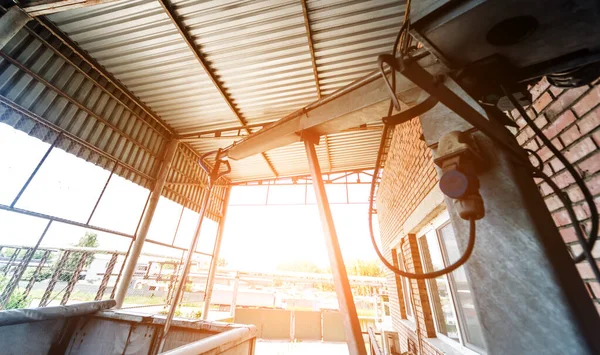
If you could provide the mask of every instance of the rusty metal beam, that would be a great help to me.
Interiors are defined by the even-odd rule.
[[[194,39],[187,30],[185,25],[179,18],[173,5],[170,0],[159,0],[159,2],[185,42],[190,49],[192,51],[198,62],[209,77],[213,84],[227,104],[247,133],[251,134],[250,130],[247,126],[246,120],[241,112],[233,102],[229,94],[217,77],[215,72],[206,59],[201,51],[195,43]],[[279,175],[273,166],[270,160],[264,152],[259,152],[276,178]]]
[[[319,81],[318,72],[315,54],[310,24],[310,20],[308,12],[308,8],[306,0],[301,0],[302,8],[303,9],[304,23],[306,28],[306,32],[310,54],[311,54],[311,58],[313,73],[315,81],[316,90],[317,90],[318,99],[321,99],[322,95]]]
[[[316,198],[330,263],[335,289],[337,296],[344,329],[345,337],[350,355],[366,355],[366,349],[359,320],[341,250],[329,204],[315,147],[313,142],[305,140],[304,143]]]
[[[30,3],[23,7],[22,7],[24,11],[33,17],[51,14],[74,9],[93,6],[113,2],[120,1],[122,0],[45,0],[43,1],[38,1]]]

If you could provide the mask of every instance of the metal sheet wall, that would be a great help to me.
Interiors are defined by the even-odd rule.
[[[132,95],[113,84],[103,73],[89,65],[79,54],[74,52],[52,33],[35,21],[31,22],[0,51],[0,121],[39,139],[51,144],[61,135],[55,146],[110,171],[118,161],[115,173],[144,187],[150,189],[158,171],[165,145],[172,135],[170,128],[150,114],[147,108],[131,99]],[[181,143],[168,179],[172,182],[184,182],[184,185],[168,185],[163,195],[195,211],[199,211],[199,202],[207,182],[207,177],[197,164],[198,154],[187,145]],[[212,205],[208,212],[208,218],[218,221],[225,189],[220,187],[214,190]]]
[[[20,120],[31,120],[33,115],[80,139],[109,156],[120,161],[131,169],[119,168],[116,173],[148,188],[158,169],[163,148],[170,133],[162,127],[128,99],[123,99],[124,95],[59,41],[50,33],[35,22],[31,22],[27,28],[22,30],[5,46],[0,54],[0,99],[7,105],[14,103],[11,115],[21,115],[21,119],[13,118],[4,122],[46,141],[49,137],[34,133],[38,131],[38,124],[23,124]],[[107,168],[106,163],[70,147],[62,147],[69,152]]]

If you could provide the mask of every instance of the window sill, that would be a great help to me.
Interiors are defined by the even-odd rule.
[[[447,355],[480,355],[480,354],[472,350],[465,348],[458,344],[454,346],[443,340],[439,338],[425,338],[422,340],[428,343],[435,348],[440,351]]]

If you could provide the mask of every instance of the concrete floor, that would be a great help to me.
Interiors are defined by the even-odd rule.
[[[299,342],[294,343],[281,341],[257,340],[255,355],[302,355],[306,354],[317,355],[345,355],[349,354],[346,343],[335,343],[327,342],[327,343],[315,341]]]

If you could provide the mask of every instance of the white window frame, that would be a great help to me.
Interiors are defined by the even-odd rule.
[[[401,301],[404,303],[405,307],[406,320],[412,323],[413,327],[415,325],[415,321],[414,312],[411,289],[409,283],[411,281],[404,277],[399,276],[403,294],[402,295],[403,300]],[[402,242],[395,248],[396,252],[396,256],[399,269],[406,271],[404,265],[404,257],[402,247]]]
[[[432,306],[431,311],[433,315],[434,327],[437,337],[445,343],[464,354],[471,355],[477,355],[486,354],[485,350],[467,342],[463,329],[465,322],[463,316],[459,310],[459,306],[456,299],[456,291],[453,284],[449,279],[449,275],[444,275],[443,278],[450,292],[450,297],[453,306],[453,310],[457,323],[457,331],[459,340],[457,341],[443,334],[438,332],[439,327],[437,317],[434,313],[435,311]],[[446,250],[442,243],[439,230],[444,227],[451,223],[450,222],[448,211],[446,209],[420,229],[416,235],[419,252],[419,256],[423,265],[425,265],[424,254],[421,243],[427,243],[426,235],[433,231],[436,235],[437,246],[442,256],[445,265],[448,266],[448,258]],[[428,293],[429,299],[433,299],[429,282],[426,287]]]

